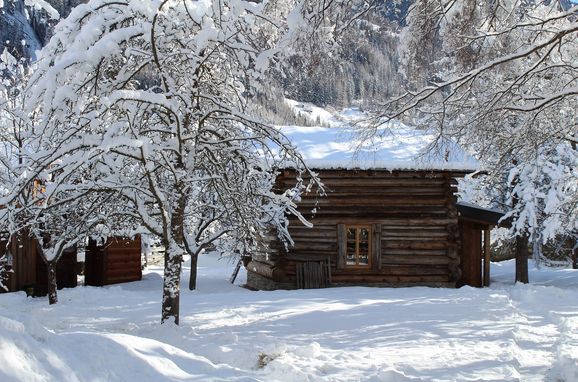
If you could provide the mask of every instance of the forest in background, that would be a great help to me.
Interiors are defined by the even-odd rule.
[[[399,55],[397,49],[399,42],[399,30],[404,21],[410,2],[405,0],[395,6],[385,1],[375,3],[370,12],[351,22],[338,38],[339,43],[328,46],[312,39],[308,45],[302,46],[299,53],[291,57],[280,66],[277,71],[271,73],[268,82],[271,86],[254,97],[254,106],[262,117],[273,123],[288,124],[311,124],[316,122],[297,117],[284,101],[285,97],[303,102],[309,102],[322,107],[333,107],[339,109],[354,105],[363,106],[375,100],[382,100],[396,94],[403,79],[399,74]],[[7,49],[14,57],[29,61],[35,59],[35,51],[47,44],[57,20],[49,13],[26,5],[24,0],[7,1],[0,14],[0,51]],[[59,14],[61,18],[66,17],[74,6],[87,1],[79,0],[46,0]],[[349,8],[349,13],[342,15],[344,19],[354,16],[355,10]]]

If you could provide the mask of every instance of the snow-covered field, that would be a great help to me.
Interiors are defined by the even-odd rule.
[[[0,381],[276,381],[578,381],[578,270],[531,269],[531,285],[512,285],[513,262],[493,264],[493,287],[483,289],[381,288],[359,287],[293,291],[253,292],[227,282],[233,266],[205,255],[201,259],[197,292],[184,291],[181,300],[181,326],[160,325],[161,269],[146,271],[143,281],[101,288],[81,287],[59,291],[60,304],[50,307],[45,298],[27,298],[23,292],[0,295]],[[245,280],[240,273],[239,284]]]

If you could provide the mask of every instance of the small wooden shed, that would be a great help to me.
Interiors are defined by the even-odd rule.
[[[249,288],[270,290],[275,289],[311,288],[344,285],[401,286],[439,286],[454,287],[466,284],[478,286],[479,282],[471,274],[474,270],[463,264],[469,264],[482,252],[470,253],[475,238],[468,238],[463,246],[461,234],[473,232],[465,216],[460,220],[456,196],[457,179],[477,169],[477,162],[467,155],[453,141],[438,142],[432,147],[433,137],[422,131],[401,127],[389,136],[386,132],[372,141],[357,142],[350,130],[315,127],[293,127],[281,129],[300,150],[308,166],[319,174],[327,196],[318,197],[315,193],[303,194],[297,208],[313,225],[312,229],[305,227],[295,217],[290,220],[289,231],[295,244],[287,247],[278,240],[273,239],[266,250],[253,254],[246,264]],[[280,192],[294,186],[295,172],[290,166],[278,174],[277,187]]]
[[[119,237],[97,238],[89,238],[85,253],[85,285],[100,286],[118,283],[137,281],[142,279],[141,257],[141,239],[138,235],[134,238]]]
[[[39,247],[37,241],[33,238],[25,236],[14,236],[11,238],[6,234],[0,234],[0,255],[7,254],[12,272],[8,273],[8,280],[6,284],[9,292],[24,290],[36,296],[43,296],[47,294],[48,273],[46,264],[39,252]],[[56,273],[58,289],[76,287],[77,285],[76,260],[77,252],[75,247],[64,251],[57,264]]]
[[[460,230],[461,254],[461,262],[462,278],[460,284],[478,287],[486,286],[490,286],[490,250],[491,228],[498,226],[508,226],[508,222],[500,222],[504,215],[501,211],[483,208],[474,204],[463,202],[458,202],[457,206],[459,217],[458,222]]]

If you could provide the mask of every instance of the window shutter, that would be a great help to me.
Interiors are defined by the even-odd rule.
[[[343,224],[338,224],[337,227],[338,252],[337,265],[337,269],[344,269],[346,261],[346,238],[347,238],[346,234],[345,225]]]
[[[372,241],[372,270],[381,270],[381,224],[373,224]]]

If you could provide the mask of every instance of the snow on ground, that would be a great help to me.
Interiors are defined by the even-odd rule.
[[[368,119],[369,115],[364,112],[358,107],[350,107],[344,108],[339,111],[331,107],[324,108],[317,106],[313,103],[303,102],[285,98],[285,101],[297,116],[298,115],[305,117],[312,123],[327,127],[344,127]]]
[[[296,115],[300,115],[305,117],[312,123],[317,123],[321,125],[332,127],[340,126],[344,123],[337,116],[336,114],[327,109],[319,107],[311,103],[297,101],[289,99],[285,99],[285,101],[291,108]]]
[[[253,292],[226,282],[234,266],[206,255],[200,259],[198,291],[183,291],[181,305],[181,326],[160,325],[161,269],[147,270],[142,281],[105,287],[80,287],[59,291],[59,304],[50,307],[45,298],[26,298],[24,292],[0,295],[0,381],[355,381],[578,381],[578,270],[531,268],[531,285],[513,285],[513,262],[493,264],[493,287],[481,289],[466,287],[460,289],[412,288],[376,288],[356,287],[293,291]],[[237,282],[242,283],[245,276],[241,273]]]

